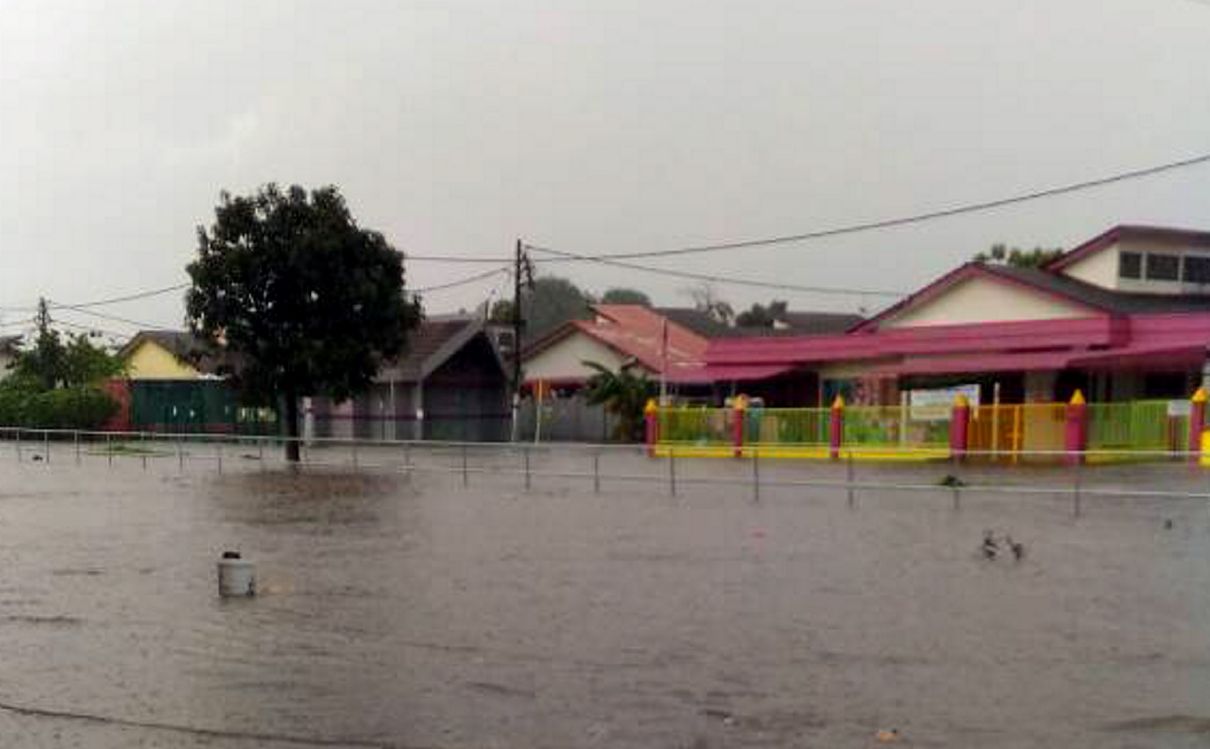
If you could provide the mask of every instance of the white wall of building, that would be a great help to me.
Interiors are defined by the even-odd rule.
[[[935,298],[903,312],[882,324],[882,328],[1037,320],[1087,317],[1094,313],[1084,307],[1025,288],[980,277],[973,277],[959,283]]]
[[[524,377],[527,381],[544,380],[562,380],[585,379],[594,375],[595,371],[585,366],[583,361],[594,361],[612,370],[617,370],[623,362],[623,358],[612,349],[581,332],[575,332],[538,353],[523,363]]]
[[[1119,261],[1118,254],[1119,248],[1117,243],[1080,260],[1065,268],[1062,273],[1071,277],[1102,288],[1114,289],[1118,288],[1119,279],[1118,274]]]

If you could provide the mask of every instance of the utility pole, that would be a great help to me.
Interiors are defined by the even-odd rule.
[[[515,243],[514,278],[514,291],[512,309],[513,342],[512,351],[512,382],[511,405],[512,414],[511,435],[511,441],[516,442],[519,438],[519,414],[521,391],[521,342],[523,323],[521,304],[523,252],[523,243],[519,237]]]

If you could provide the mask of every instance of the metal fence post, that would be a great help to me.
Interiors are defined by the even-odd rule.
[[[22,460],[21,445],[21,432],[20,428],[15,430],[15,445],[16,457],[19,464]]]
[[[79,434],[79,430],[73,430],[73,435],[75,454],[75,461],[78,466],[81,462],[81,458]]]
[[[140,432],[140,450],[143,470],[146,471],[147,465],[146,432]]]
[[[107,463],[109,467],[112,467],[113,463],[112,435],[108,433],[106,435],[106,441]]]
[[[675,462],[675,449],[670,446],[669,449],[669,484],[670,496],[674,497],[677,496]]]
[[[264,456],[264,440],[258,437],[257,441],[258,449],[258,459],[259,467],[262,472],[266,470]]]
[[[184,438],[178,435],[177,443],[178,461],[178,472],[183,474],[184,462],[183,439]]]
[[[410,481],[412,478],[413,468],[411,460],[411,444],[404,442],[404,466],[406,478]]]
[[[846,476],[847,498],[847,505],[852,508],[855,504],[854,473],[854,466],[852,449],[846,452]]]
[[[44,459],[47,464],[49,464],[51,459],[50,453],[49,438],[50,434],[49,430],[44,430]]]
[[[752,469],[753,491],[753,499],[754,503],[760,503],[760,483],[759,460],[759,448],[753,447],[752,452]]]
[[[355,472],[359,469],[358,449],[358,443],[355,437],[352,441],[352,461]]]
[[[222,441],[216,441],[216,447],[217,469],[219,474],[221,475],[223,470],[222,465]]]
[[[594,452],[593,457],[593,478],[594,494],[600,494],[600,479],[599,460],[600,456],[599,452]]]
[[[522,450],[523,454],[524,474],[524,481],[525,489],[528,493],[531,487],[530,458],[529,447],[523,447]]]
[[[1081,516],[1082,482],[1082,470],[1083,456],[1081,455],[1077,461],[1074,468],[1073,505],[1073,516],[1077,518]]]
[[[467,446],[464,442],[461,447],[462,475],[462,483],[464,488],[468,486],[469,481],[468,472],[468,451]]]

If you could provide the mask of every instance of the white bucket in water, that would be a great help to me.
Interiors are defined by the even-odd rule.
[[[241,558],[239,552],[229,552],[224,552],[218,564],[218,576],[219,594],[223,597],[246,597],[255,595],[255,568],[253,562]]]

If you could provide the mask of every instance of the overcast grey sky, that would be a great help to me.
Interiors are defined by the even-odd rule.
[[[362,225],[380,229],[405,252],[490,256],[508,255],[516,237],[581,253],[620,252],[789,233],[994,198],[1210,152],[1210,5],[1191,0],[886,0],[515,2],[288,2],[0,0],[0,308],[28,306],[41,294],[63,302],[80,302],[183,282],[199,222],[209,222],[220,189],[244,193],[265,182],[339,185]],[[994,242],[1070,245],[1118,222],[1144,222],[1210,229],[1210,164],[1177,173],[977,215],[805,244],[668,260],[665,267],[816,285],[911,289]],[[615,283],[646,289],[659,303],[686,304],[685,282],[616,269],[562,266],[574,281],[598,293]],[[736,305],[782,296],[796,309],[854,309],[861,299],[719,287]],[[107,312],[166,327],[181,324],[181,299],[170,296],[106,308]],[[502,277],[426,297],[430,312],[473,306],[503,282]],[[408,262],[408,286],[438,285],[485,268]],[[104,328],[127,332],[132,326],[97,320]]]

